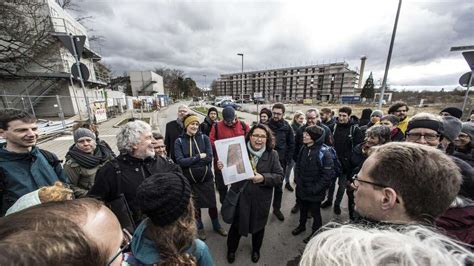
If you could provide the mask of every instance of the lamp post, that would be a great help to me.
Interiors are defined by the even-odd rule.
[[[241,95],[240,99],[242,102],[243,103],[243,75],[244,58],[244,54],[243,53],[239,53],[236,55],[241,56]]]
[[[387,59],[382,85],[379,102],[378,105],[378,109],[381,110],[385,91],[388,73],[388,72],[390,65],[391,58],[394,42],[395,39],[399,16],[402,2],[402,0],[399,0],[399,2],[395,20],[392,35],[388,54]]]
[[[204,87],[202,91],[203,95],[204,98],[204,93],[206,88],[205,87],[207,84],[207,78],[206,80],[207,76],[208,75],[203,75],[204,77],[205,82],[204,83]]]

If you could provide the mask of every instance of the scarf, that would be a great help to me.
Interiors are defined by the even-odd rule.
[[[256,170],[256,166],[258,163],[258,161],[261,157],[265,151],[266,149],[266,147],[264,145],[259,151],[255,151],[251,146],[250,142],[251,141],[247,142],[247,147],[249,152],[251,156],[250,157],[252,165],[253,169],[254,167],[254,171]]]
[[[108,148],[103,145],[98,143],[93,155],[85,153],[76,147],[75,145],[69,150],[68,155],[77,162],[80,166],[88,169],[92,169],[105,162],[111,157],[112,152]]]

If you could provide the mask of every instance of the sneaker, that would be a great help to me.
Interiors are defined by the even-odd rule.
[[[277,218],[278,220],[283,221],[284,221],[284,216],[280,210],[274,210],[273,213]]]
[[[323,209],[327,208],[332,206],[332,202],[328,200],[327,200],[323,202],[320,207]]]
[[[298,213],[299,209],[299,204],[295,204],[293,208],[291,209],[291,213],[296,214],[294,213]]]
[[[213,230],[222,236],[227,236],[228,234],[228,232],[224,229],[221,227],[218,229]]]
[[[334,208],[334,212],[336,215],[340,215],[341,214],[341,210],[340,206],[335,205]]]
[[[286,183],[285,187],[288,191],[293,192],[294,190],[292,186],[291,187],[290,183]]]
[[[205,241],[206,239],[206,234],[204,229],[198,229],[197,235],[200,240]]]

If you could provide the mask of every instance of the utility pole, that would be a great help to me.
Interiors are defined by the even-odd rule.
[[[243,103],[243,86],[244,78],[243,73],[244,73],[243,69],[244,65],[244,55],[243,53],[239,53],[236,55],[241,56],[241,95],[240,99]]]

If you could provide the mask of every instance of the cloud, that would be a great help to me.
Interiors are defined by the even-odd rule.
[[[221,74],[240,71],[241,58],[236,53],[244,53],[244,70],[253,70],[346,60],[352,69],[358,69],[360,55],[367,55],[366,71],[373,71],[376,79],[383,76],[398,0],[334,0],[256,1],[218,0],[197,1],[185,0],[165,1],[139,0],[135,1],[83,0],[79,3],[82,15],[91,15],[95,18],[87,25],[95,30],[94,34],[103,35],[106,40],[100,50],[106,63],[111,65],[116,74],[136,68],[144,70],[162,66],[181,69],[202,85],[206,74],[208,83]],[[393,85],[409,84],[414,86],[456,84],[458,76],[468,70],[460,53],[449,53],[450,46],[474,44],[474,4],[464,0],[404,0],[402,6],[389,75],[389,79]]]

